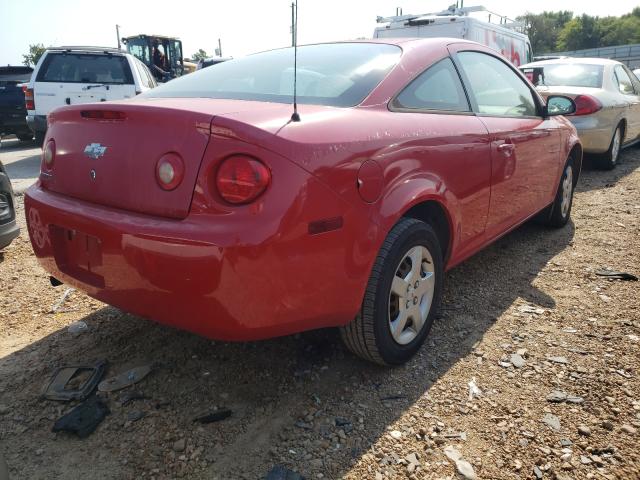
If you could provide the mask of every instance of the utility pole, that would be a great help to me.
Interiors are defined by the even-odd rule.
[[[116,24],[117,43],[118,50],[119,49],[121,49],[121,42],[120,38],[119,29],[120,26]]]
[[[218,52],[220,57],[222,57],[221,40],[219,37],[218,42]]]

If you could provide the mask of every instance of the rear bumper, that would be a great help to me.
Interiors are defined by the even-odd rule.
[[[8,246],[13,240],[19,236],[20,230],[17,225],[15,220],[8,223],[0,225],[0,250]]]
[[[24,114],[18,113],[14,114],[0,113],[0,132],[6,134],[29,133],[30,131],[25,118]]]
[[[29,112],[26,117],[26,122],[29,129],[34,132],[41,132],[43,133],[47,131],[47,120],[46,115],[36,115]]]
[[[206,215],[192,215],[181,221],[148,216],[100,206],[48,192],[36,184],[25,192],[25,210],[33,249],[42,266],[56,278],[86,292],[95,298],[129,312],[211,338],[223,340],[252,340],[273,337],[311,329],[345,324],[352,318],[360,303],[355,282],[361,283],[363,278],[353,279],[340,268],[344,262],[344,250],[322,252],[322,242],[311,248],[305,246],[306,255],[296,255],[297,245],[290,240],[286,241],[271,233],[263,238],[255,237],[256,225],[247,225],[246,230],[252,229],[256,242],[246,243],[237,223],[229,231],[219,225],[219,219]],[[79,251],[73,244],[79,240],[86,247]],[[352,299],[344,293],[350,291],[356,292]],[[344,243],[344,239],[336,239],[336,244]],[[317,284],[316,292],[308,287]]]
[[[613,125],[603,125],[597,116],[591,116],[587,115],[582,117],[568,117],[576,128],[585,153],[605,153],[609,148],[613,135]]]

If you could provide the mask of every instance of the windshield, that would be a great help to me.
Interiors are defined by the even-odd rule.
[[[583,87],[601,88],[603,76],[603,65],[585,64],[567,63],[565,64],[554,64],[542,65],[530,68],[523,69],[526,76],[537,86],[560,86]]]
[[[386,75],[397,62],[401,54],[401,49],[395,45],[368,43],[339,43],[303,46],[298,48],[297,91],[297,102],[301,104],[314,104],[344,107],[358,105]],[[202,69],[179,79],[174,80],[142,95],[148,97],[197,97],[263,101],[289,103],[293,101],[294,48],[285,48],[256,54],[222,63],[213,68]]]
[[[101,54],[49,53],[38,72],[36,82],[86,83],[115,84],[133,84],[133,77],[127,59],[121,55]]]

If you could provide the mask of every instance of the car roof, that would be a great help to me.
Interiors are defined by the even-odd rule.
[[[600,65],[604,66],[609,65],[614,65],[621,64],[621,62],[615,60],[600,58],[576,57],[568,57],[566,58],[540,61],[536,62],[532,62],[521,66],[518,68],[528,68],[547,65],[568,64],[579,64]]]

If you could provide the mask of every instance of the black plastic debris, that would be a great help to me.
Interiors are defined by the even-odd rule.
[[[272,468],[263,480],[305,480],[305,478],[299,474],[282,466],[278,465]]]
[[[100,399],[94,395],[86,400],[55,422],[52,431],[55,432],[65,431],[75,433],[81,438],[85,438],[90,435],[110,412],[108,406]]]
[[[215,422],[223,420],[230,417],[232,415],[232,411],[228,409],[220,409],[195,418],[193,421],[199,423],[206,424]]]
[[[43,395],[47,399],[63,401],[78,400],[82,400],[88,397],[93,391],[104,375],[107,363],[102,360],[91,366],[73,366],[61,367],[55,370],[51,377],[50,381],[44,386]]]
[[[121,406],[124,406],[135,400],[139,400],[148,399],[143,393],[137,390],[129,390],[122,393],[119,398],[119,402]]]
[[[596,275],[612,279],[622,280],[629,281],[638,281],[638,277],[632,274],[626,272],[622,272],[606,270],[600,270],[595,272]]]

